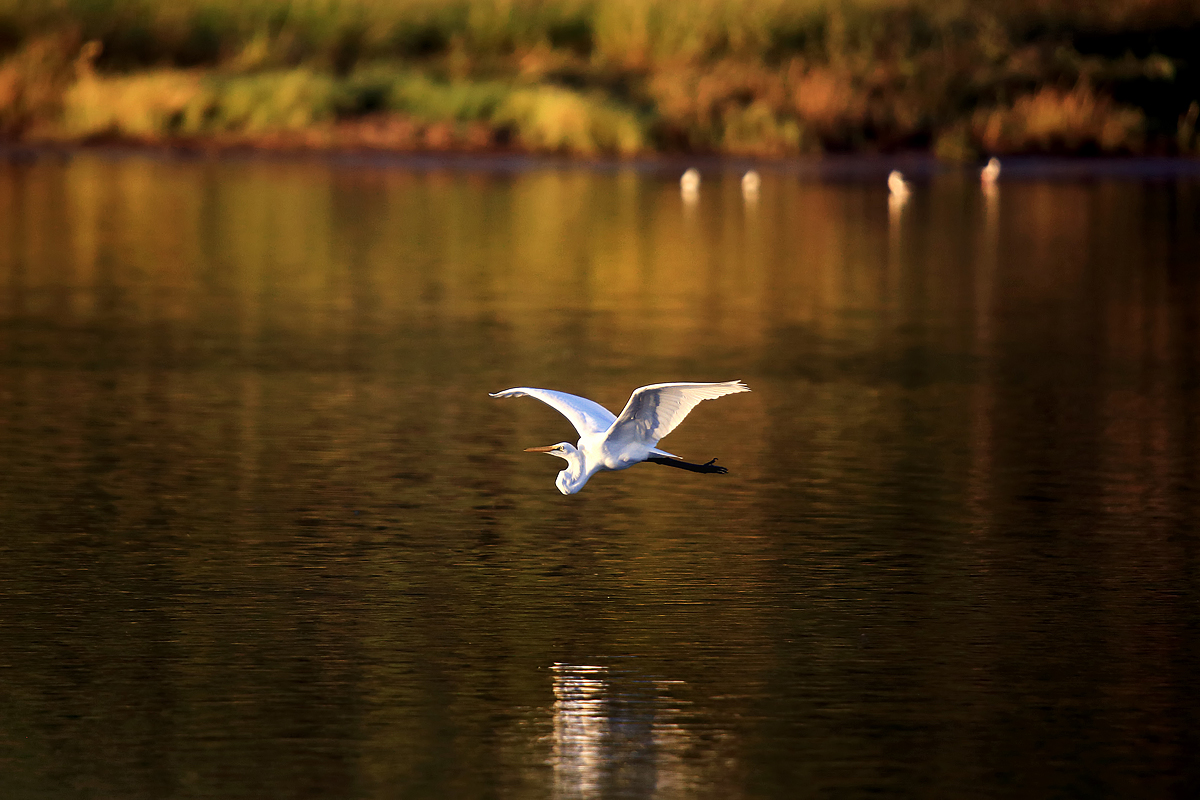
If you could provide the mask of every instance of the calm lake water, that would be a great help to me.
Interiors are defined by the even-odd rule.
[[[1197,177],[1061,174],[1015,168],[986,196],[972,172],[924,175],[905,208],[890,213],[880,165],[832,176],[766,171],[757,203],[743,202],[736,172],[707,170],[697,203],[682,203],[676,168],[572,168],[546,163],[190,159],[101,152],[0,161],[0,786],[4,798],[439,798],[1196,797],[1200,786],[1200,187]],[[553,486],[561,461],[521,450],[577,437],[559,414],[532,399],[491,400],[486,393],[522,384],[568,390],[619,410],[634,387],[664,380],[745,380],[754,391],[702,404],[662,446],[693,462],[718,457],[729,475],[700,475],[647,465],[594,477],[580,495],[561,497]]]

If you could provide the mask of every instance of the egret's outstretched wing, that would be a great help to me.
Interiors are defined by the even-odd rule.
[[[682,382],[648,385],[634,391],[624,409],[613,423],[609,433],[609,442],[641,441],[652,447],[678,426],[697,404],[704,400],[714,399],[729,394],[750,391],[748,387],[738,381],[711,383]]]
[[[581,437],[605,431],[611,426],[616,418],[611,412],[599,404],[589,399],[563,392],[545,389],[526,387],[518,387],[491,394],[494,398],[529,396],[548,404],[566,417],[574,426]]]

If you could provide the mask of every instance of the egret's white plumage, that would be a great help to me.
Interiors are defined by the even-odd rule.
[[[680,181],[681,191],[685,194],[694,194],[699,191],[701,180],[701,176],[699,170],[693,167],[686,170],[682,175]]]
[[[494,393],[491,397],[533,397],[553,407],[570,421],[580,435],[577,445],[562,442],[548,447],[528,448],[526,452],[544,452],[567,460],[567,467],[558,474],[555,484],[563,495],[577,493],[596,472],[603,470],[622,470],[653,457],[679,458],[656,447],[659,440],[674,430],[701,401],[751,390],[739,381],[705,383],[685,382],[655,384],[635,389],[620,415],[614,415],[600,404],[582,397],[559,391],[527,387],[517,387]]]
[[[887,183],[891,197],[901,200],[907,199],[910,193],[909,186],[902,173],[897,170],[892,170],[888,176]]]
[[[746,200],[754,200],[758,198],[761,186],[761,178],[759,174],[756,170],[751,169],[744,174],[741,183],[743,195]]]
[[[982,182],[986,184],[994,184],[1000,175],[1001,167],[1000,162],[998,158],[992,157],[981,171],[980,176]]]

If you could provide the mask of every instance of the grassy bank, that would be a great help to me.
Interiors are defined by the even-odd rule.
[[[1196,153],[1200,148],[1200,7],[1189,0],[1115,0],[1103,4],[1074,0],[741,0],[246,0],[0,0],[0,137],[30,141],[132,140],[298,147],[373,147],[393,149],[522,149],[583,154],[699,151],[770,156],[820,152],[930,149],[948,159],[970,159],[984,153]]]

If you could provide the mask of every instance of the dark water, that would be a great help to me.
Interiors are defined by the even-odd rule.
[[[500,170],[247,160],[176,160],[98,153],[0,164],[0,792],[5,798],[400,798],[1193,797],[1200,791],[1200,513],[1200,180],[1019,174],[987,198],[969,173],[922,180],[901,213],[890,216],[881,177],[825,180],[767,172],[758,204],[744,204],[734,174],[707,174],[697,205],[682,204],[674,172],[540,168]],[[718,456],[729,476],[697,475],[648,465],[595,477],[579,496],[560,497],[552,483],[561,461],[520,451],[575,436],[558,414],[532,400],[491,400],[486,393],[521,384],[566,389],[619,409],[633,387],[656,381],[739,379],[755,391],[703,404],[662,446],[694,462]]]

